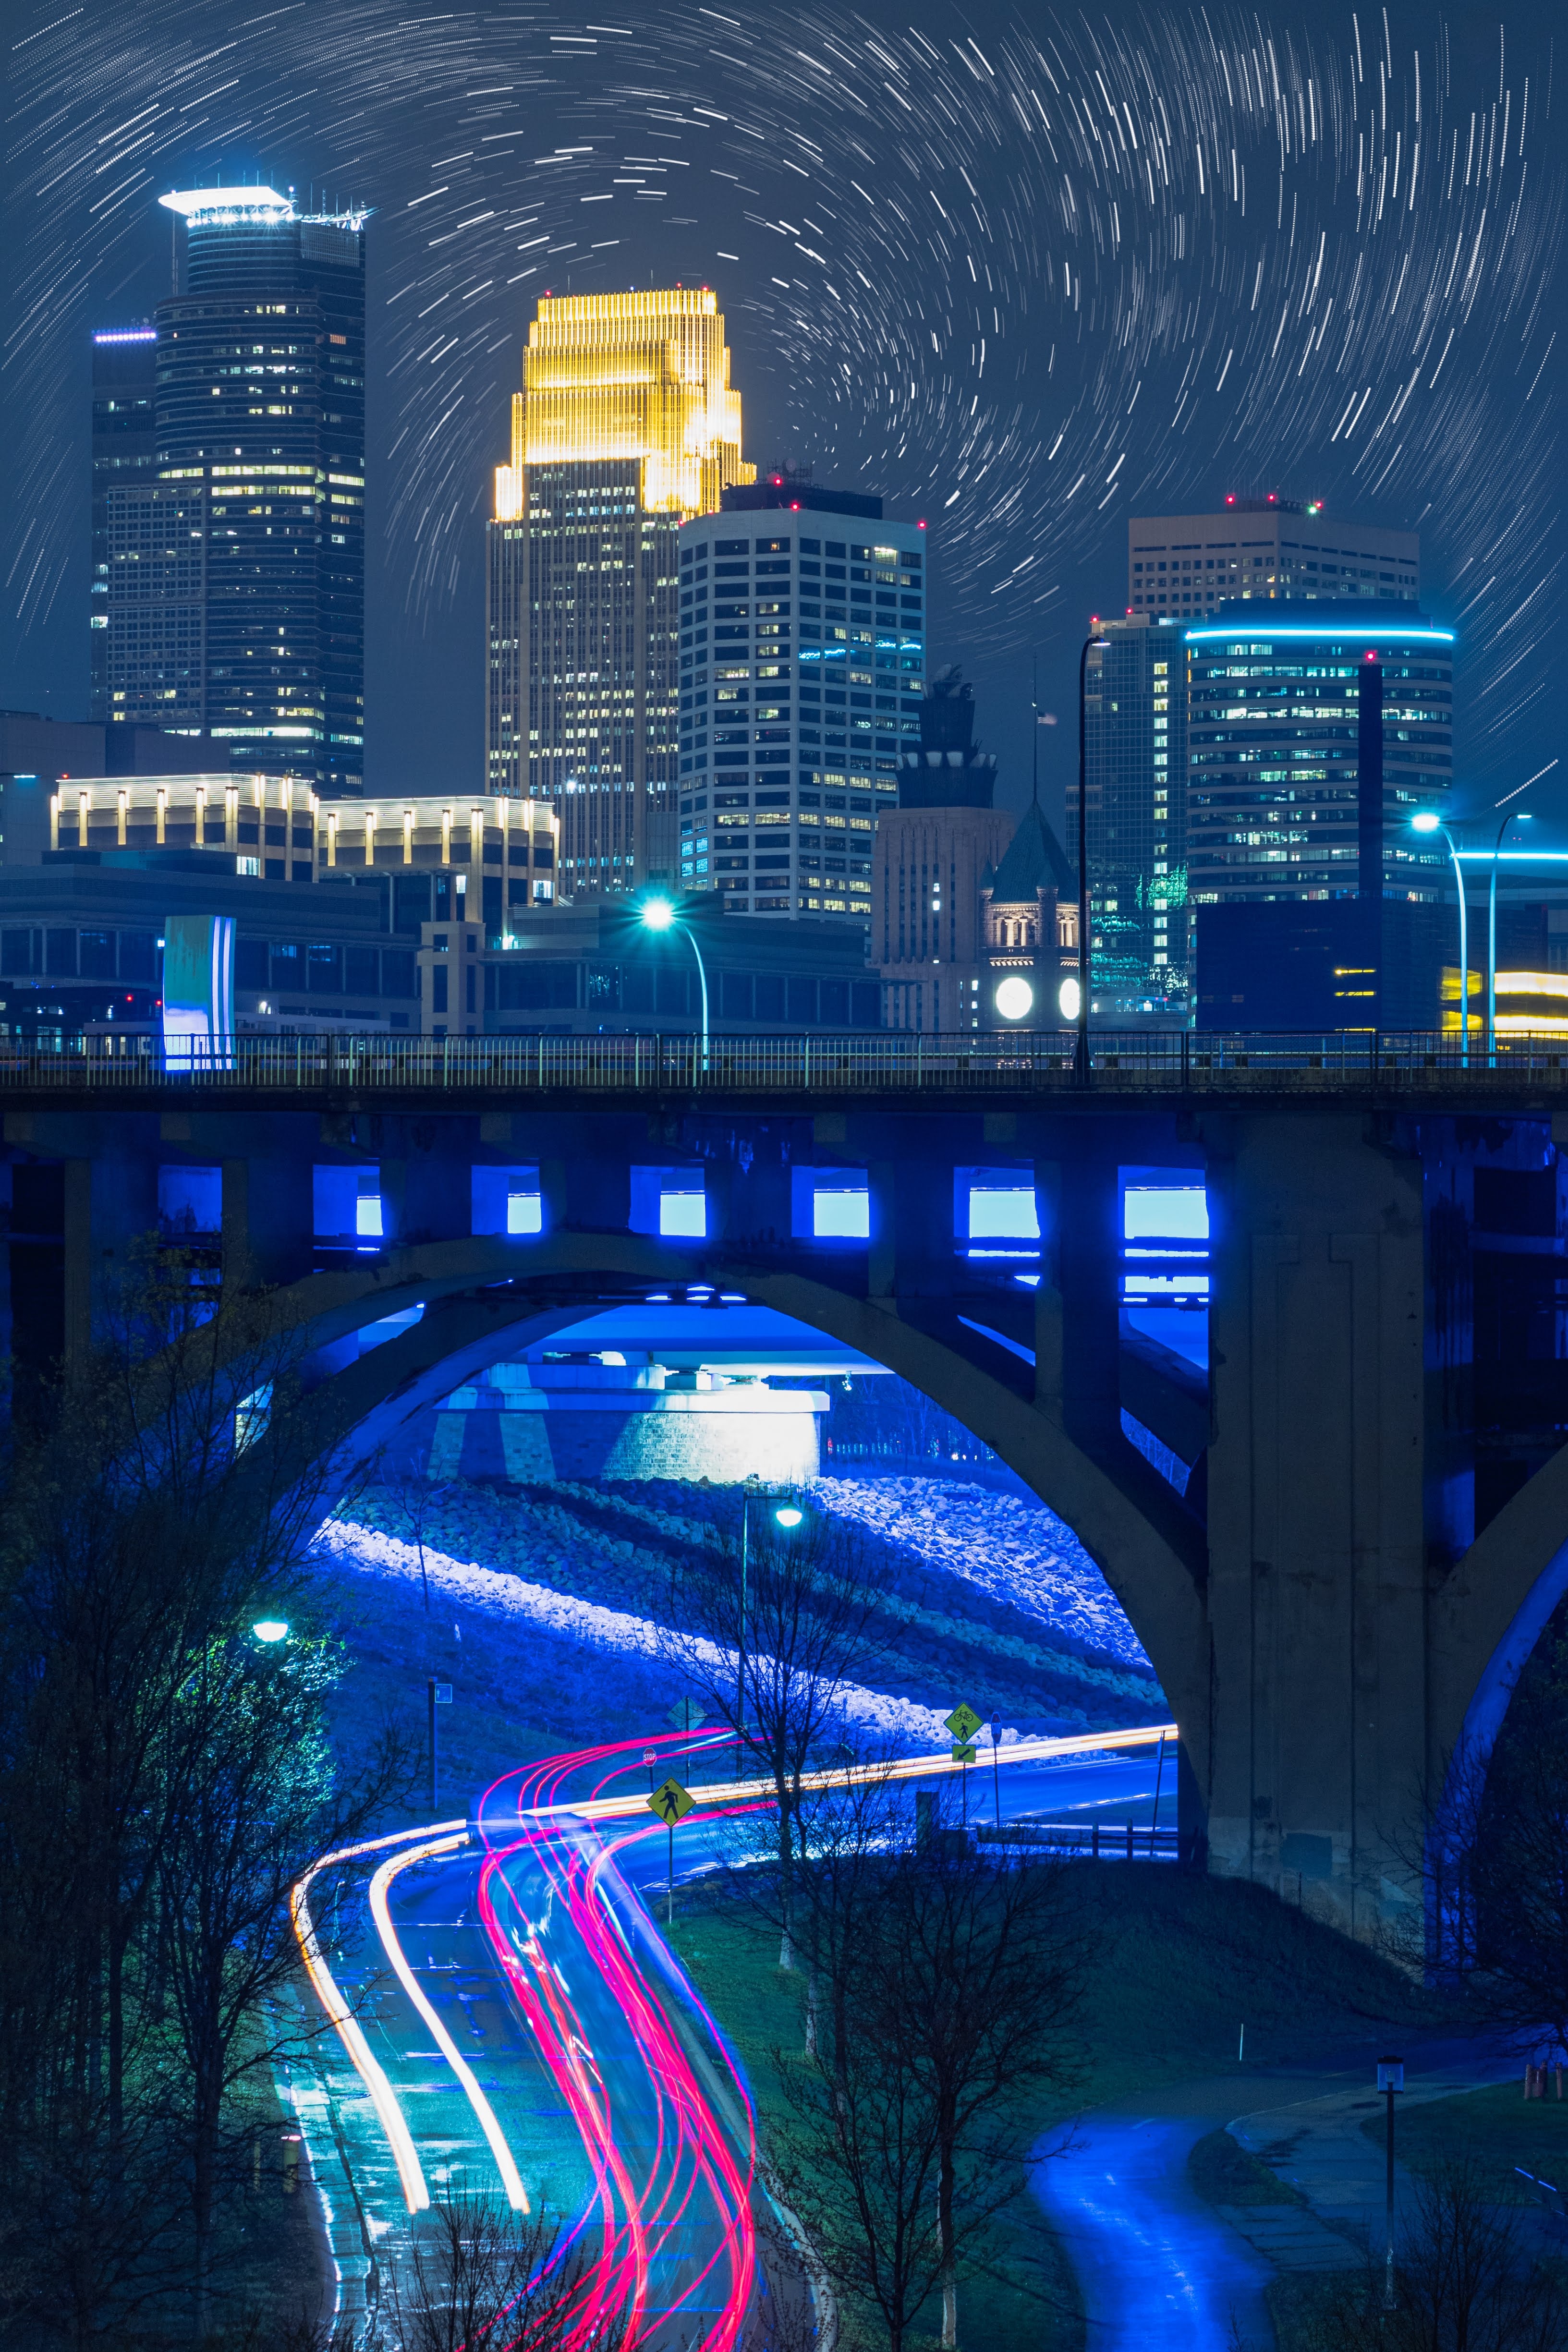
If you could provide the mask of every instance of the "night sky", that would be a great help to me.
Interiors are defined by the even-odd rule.
[[[2,703],[71,717],[86,710],[89,356],[92,327],[136,322],[170,282],[169,187],[247,177],[370,206],[367,788],[474,789],[482,779],[482,526],[536,296],[675,281],[712,284],[726,313],[749,457],[801,462],[931,524],[933,664],[955,658],[976,681],[982,737],[1003,756],[1005,801],[1028,796],[1030,659],[1039,662],[1042,773],[1054,807],[1075,749],[1076,655],[1088,614],[1123,608],[1127,517],[1269,490],[1422,532],[1424,603],[1459,628],[1459,805],[1484,809],[1561,750],[1563,90],[1552,95],[1554,5],[1441,16],[1426,8],[1018,10],[917,5],[895,11],[596,6],[592,19],[543,5],[419,11],[393,0],[300,0],[271,9],[169,0],[24,6],[9,0],[10,129]]]

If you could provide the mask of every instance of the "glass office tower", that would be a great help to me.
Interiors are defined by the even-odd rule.
[[[497,468],[494,515],[487,529],[486,790],[551,800],[562,818],[560,888],[569,896],[626,890],[670,860],[677,755],[677,529],[684,517],[717,508],[724,487],[753,478],[741,454],[741,395],[731,389],[723,317],[709,289],[672,289],[542,299],[530,331],[521,391],[513,397],[510,462]],[[663,859],[652,854],[662,819]]]
[[[801,483],[732,490],[720,513],[692,520],[679,530],[680,754],[678,878],[685,887],[717,891],[729,909],[784,917],[823,914],[869,922],[878,814],[898,807],[901,754],[919,740],[926,648],[927,534],[922,525],[883,520],[879,499]]]
[[[1189,896],[1195,903],[1247,899],[1326,899],[1359,894],[1429,897],[1442,885],[1444,845],[1413,834],[1408,821],[1417,808],[1444,809],[1453,785],[1453,634],[1402,603],[1384,607],[1320,604],[1225,607],[1214,621],[1187,629],[1187,849]]]
[[[89,717],[101,724],[109,715],[109,601],[110,588],[109,503],[111,490],[145,488],[154,476],[156,445],[153,412],[156,363],[156,329],[151,326],[99,330],[92,338],[91,518],[89,615]]]
[[[1185,768],[1186,651],[1179,627],[1140,614],[1095,625],[1103,644],[1090,648],[1086,665],[1085,739],[1094,994],[1101,1014],[1132,1026],[1152,1015],[1185,1015],[1188,948]],[[1067,838],[1076,842],[1079,782],[1074,775],[1067,790]]]
[[[182,290],[156,306],[155,478],[108,494],[107,717],[210,735],[216,751],[246,771],[289,772],[327,798],[358,795],[363,784],[364,533],[364,215],[303,215],[270,188],[195,190],[161,198],[186,225]]]

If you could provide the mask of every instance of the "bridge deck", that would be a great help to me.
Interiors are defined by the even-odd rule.
[[[264,1101],[459,1096],[470,1104],[526,1095],[541,1100],[702,1098],[761,1109],[837,1100],[1072,1102],[1207,1097],[1466,1108],[1552,1109],[1568,1097],[1568,1038],[1508,1036],[1489,1050],[1447,1033],[1095,1033],[1087,1073],[1079,1066],[1073,1032],[930,1035],[901,1032],[778,1034],[529,1034],[454,1038],[351,1034],[241,1036],[222,1049],[165,1056],[146,1035],[92,1040],[83,1048],[55,1053],[0,1048],[0,1100],[59,1107],[63,1101],[219,1098],[226,1108]]]

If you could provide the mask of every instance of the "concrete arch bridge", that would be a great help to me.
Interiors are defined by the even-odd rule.
[[[1181,1727],[1180,1806],[1190,1851],[1215,1871],[1264,1883],[1361,1938],[1417,1918],[1422,1895],[1400,1863],[1421,1798],[1464,1742],[1489,1737],[1517,1669],[1568,1580],[1568,1329],[1558,1296],[1565,1223],[1552,1093],[1470,1103],[1460,1077],[1411,1098],[1369,1074],[1299,1093],[1237,1076],[1194,1097],[1162,1074],[1113,1093],[1025,1084],[808,1097],[763,1088],[521,1089],[309,1082],[280,1100],[233,1081],[68,1091],[38,1071],[7,1088],[0,1188],[9,1193],[6,1305],[20,1363],[84,1344],[100,1292],[138,1236],[160,1223],[208,1239],[225,1285],[275,1286],[308,1340],[323,1444],[365,1454],[483,1368],[614,1302],[701,1283],[777,1309],[898,1373],[969,1427],[1079,1534],[1142,1640]],[[1168,1348],[1127,1305],[1127,1188],[1204,1187],[1209,1213],[1207,1353]],[[977,1192],[1027,1196],[1039,1237],[1034,1258],[976,1255],[964,1209]],[[355,1336],[419,1305],[419,1318],[363,1352]]]

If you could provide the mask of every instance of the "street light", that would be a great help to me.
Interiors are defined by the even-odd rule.
[[[694,934],[668,898],[654,897],[642,901],[639,916],[643,925],[658,934],[677,929],[683,933],[691,948],[699,972],[701,1012],[701,1068],[708,1069],[710,1030],[709,997],[703,961]]]
[[[1110,642],[1097,634],[1090,634],[1080,650],[1079,707],[1079,993],[1077,1011],[1078,1039],[1075,1061],[1078,1082],[1088,1086],[1091,1074],[1089,1040],[1089,1018],[1091,986],[1089,932],[1089,886],[1088,862],[1086,700],[1088,653],[1094,647],[1103,647]]]
[[[1440,831],[1447,845],[1456,876],[1458,912],[1459,998],[1459,1027],[1462,1067],[1468,1066],[1468,987],[1467,907],[1463,872],[1453,835],[1435,811],[1419,811],[1411,818],[1412,830],[1426,836]]]
[[[1499,830],[1490,862],[1489,898],[1488,989],[1487,1001],[1486,1042],[1489,1067],[1495,1066],[1496,1019],[1496,911],[1498,860],[1509,824],[1516,819],[1522,822],[1533,821],[1532,813],[1526,811],[1510,811],[1503,819]]]
[[[739,1634],[737,1659],[737,1780],[743,1778],[744,1723],[744,1685],[749,1564],[749,1512],[752,1488],[750,1480],[742,1490],[742,1538],[741,1566]],[[777,1505],[773,1512],[776,1525],[789,1532],[804,1524],[805,1512],[793,1504]]]
[[[288,1622],[280,1619],[263,1619],[253,1623],[252,1632],[256,1639],[266,1645],[278,1644],[286,1640],[290,1630]]]

